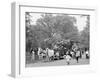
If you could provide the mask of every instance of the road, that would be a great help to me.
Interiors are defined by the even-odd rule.
[[[26,67],[35,67],[48,66],[55,66],[68,65],[65,59],[61,60],[59,60],[48,62],[40,62],[34,63],[26,64]],[[76,63],[78,62],[74,59],[71,60],[69,65],[80,65],[89,64],[89,59],[79,59],[79,63]]]

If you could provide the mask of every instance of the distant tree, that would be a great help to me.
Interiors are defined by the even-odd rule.
[[[33,41],[33,36],[32,38],[33,35],[31,29],[31,17],[32,17],[29,12],[26,12],[25,15],[25,20],[26,32],[26,51],[29,51],[32,46],[32,43],[36,41]]]
[[[74,32],[78,33],[78,31],[77,27],[74,26],[74,24],[76,21],[77,20],[73,17],[66,15],[61,15],[61,14],[54,16],[51,14],[44,14],[41,16],[43,17],[37,20],[37,25],[41,27],[39,28],[43,28],[41,29],[45,31],[46,30],[49,36],[49,37],[53,37],[55,33],[62,35],[60,36],[64,35],[66,39],[67,34],[66,36],[66,34],[70,32],[72,33],[72,32],[76,33]]]
[[[90,38],[90,33],[89,26],[90,28],[89,20],[89,16],[87,16],[87,21],[86,28],[85,26],[83,31],[81,31],[81,38],[80,36],[81,40],[81,43],[84,44],[85,47],[89,48]]]

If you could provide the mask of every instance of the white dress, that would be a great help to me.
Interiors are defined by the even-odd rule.
[[[36,59],[35,58],[35,53],[36,52],[32,51],[32,60]]]
[[[72,59],[71,58],[68,54],[66,57],[66,61],[68,62]]]

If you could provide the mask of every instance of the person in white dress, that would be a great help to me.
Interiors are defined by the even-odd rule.
[[[70,64],[71,56],[67,54],[66,56],[66,60],[68,65]]]
[[[36,52],[32,51],[32,57],[31,58],[33,62],[35,59],[35,53]]]

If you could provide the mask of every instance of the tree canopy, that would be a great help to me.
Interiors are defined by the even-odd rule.
[[[31,25],[30,21],[31,23],[31,18],[29,17],[31,17],[29,13],[26,13],[27,18],[26,19],[26,46],[27,50],[31,47],[35,47],[39,46],[41,47],[45,47],[49,45],[51,46],[53,43],[59,40],[64,39],[69,39],[77,41],[82,40],[80,41],[84,44],[90,43],[85,41],[89,40],[90,39],[86,37],[89,37],[89,27],[85,27],[83,31],[81,33],[82,38],[81,36],[80,38],[80,34],[77,28],[77,26],[73,25],[76,23],[76,19],[73,17],[68,15],[60,14],[54,14],[56,15],[46,13],[41,15],[41,16],[38,20],[37,18],[36,24],[32,25]],[[89,24],[87,21],[87,25]]]

